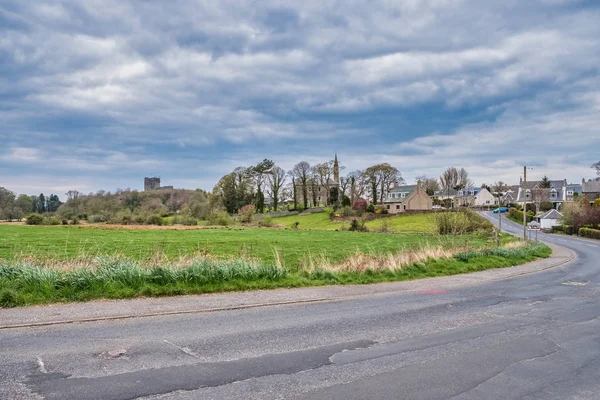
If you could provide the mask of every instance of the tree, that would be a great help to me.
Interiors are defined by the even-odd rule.
[[[325,188],[325,204],[329,204],[331,195],[331,185],[333,172],[333,161],[322,163],[314,166],[314,175],[318,182],[319,188]]]
[[[381,203],[394,183],[403,183],[404,181],[397,169],[386,163],[381,164],[377,164],[367,168],[364,172],[364,176],[370,187],[372,196],[372,201],[375,205],[379,199]],[[379,197],[378,194],[378,188],[379,190]]]
[[[0,220],[5,220],[3,219],[12,220],[15,212],[15,204],[14,206],[16,196],[13,192],[3,187],[0,187]]]
[[[304,209],[308,207],[308,186],[309,180],[311,173],[311,167],[309,163],[305,161],[301,161],[292,168],[292,174],[295,180],[296,184],[300,186],[302,191],[303,205]]]
[[[76,199],[80,196],[81,193],[76,190],[70,190],[66,193],[65,193],[67,200],[71,200]]]
[[[45,197],[43,193],[41,193],[38,198],[39,198],[39,209],[37,212],[41,213],[46,212],[47,208],[46,207],[46,201]]]
[[[251,176],[252,176],[257,189],[256,204],[257,209],[260,213],[264,213],[264,199],[263,186],[266,182],[267,176],[271,174],[271,171],[275,164],[272,160],[265,159],[259,163],[255,166],[249,168]]]
[[[549,180],[547,176],[544,176],[542,180],[538,183],[538,187],[541,188],[546,188],[548,189],[552,187],[551,181]]]
[[[509,187],[505,182],[500,180],[495,182],[494,183],[491,189],[492,189],[492,194],[493,194],[499,197],[509,189]]]
[[[32,212],[33,212],[32,205],[32,198],[29,196],[25,194],[20,194],[16,200],[15,201],[15,206],[21,210],[24,214],[28,214]]]
[[[595,169],[598,176],[600,176],[600,161],[597,162],[591,165],[591,168]]]
[[[286,174],[284,170],[280,167],[275,165],[272,169],[271,173],[268,177],[268,181],[270,193],[270,195],[272,198],[274,211],[277,211],[280,200],[284,186],[286,182]]]
[[[213,189],[213,198],[215,199],[214,204],[216,206],[218,205],[225,208],[228,213],[233,214],[238,211],[236,194],[235,174],[232,172],[222,177],[217,184]]]
[[[431,196],[435,194],[440,188],[439,183],[437,179],[428,177],[426,175],[416,176],[415,180],[417,184],[421,185],[421,186],[429,196]]]
[[[458,169],[455,167],[449,167],[440,177],[440,183],[443,189],[452,188],[458,190],[463,189],[467,187],[472,187],[474,184],[472,180],[468,176],[468,172],[463,168]]]
[[[62,204],[58,196],[54,194],[51,194],[46,201],[46,210],[49,212],[55,212],[60,206]]]

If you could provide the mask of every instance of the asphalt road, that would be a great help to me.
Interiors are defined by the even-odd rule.
[[[195,314],[0,330],[0,399],[246,399],[600,399],[600,243],[573,238],[539,234],[539,239],[557,243],[573,250],[578,256],[570,264],[531,275],[456,289],[393,293],[322,303],[278,306],[201,314]],[[520,226],[506,221],[504,228],[520,233]],[[493,220],[496,216],[486,212],[487,217]]]

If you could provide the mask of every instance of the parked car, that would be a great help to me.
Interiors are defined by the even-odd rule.
[[[493,213],[504,213],[508,212],[508,211],[507,207],[500,207],[498,208],[494,210],[493,209]]]

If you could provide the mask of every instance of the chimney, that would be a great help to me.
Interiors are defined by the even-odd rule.
[[[585,178],[582,178],[582,184],[585,184]]]
[[[520,178],[520,185],[521,187],[523,183],[523,179],[521,176]]]

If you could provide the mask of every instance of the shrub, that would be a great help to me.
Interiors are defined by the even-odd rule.
[[[190,216],[175,216],[172,220],[173,225],[196,226],[198,222],[197,221],[194,217]]]
[[[155,225],[160,226],[164,224],[164,221],[160,214],[153,214],[149,216],[148,216],[146,220],[146,224],[151,225]]]
[[[353,219],[350,225],[349,230],[350,231],[362,232],[366,232],[369,230],[368,229],[365,224],[365,221],[363,220],[358,221],[357,219]]]
[[[367,208],[367,204],[366,200],[362,199],[357,199],[352,206],[352,209],[356,211],[365,211]]]
[[[43,225],[60,225],[62,221],[55,217],[47,217],[49,218],[44,218],[43,223]]]
[[[29,225],[40,225],[43,223],[44,219],[45,218],[41,215],[36,213],[31,213],[33,214],[29,214],[26,218],[26,224]]]
[[[549,201],[544,201],[540,203],[539,211],[544,212],[552,210],[554,207],[553,208],[553,203]]]
[[[61,220],[62,225],[68,225],[69,223],[70,222],[66,219],[62,219],[62,222]]]
[[[108,219],[105,215],[99,214],[95,214],[97,215],[92,215],[88,217],[88,222],[91,223],[104,223],[108,221]]]
[[[271,227],[275,224],[273,224],[273,219],[270,217],[268,216],[263,218],[258,221],[258,225],[264,227]]]
[[[434,219],[436,226],[437,232],[442,235],[450,234],[455,235],[473,232],[491,232],[494,228],[493,224],[472,210],[467,208],[463,208],[456,212],[447,212],[435,214]]]
[[[354,215],[354,213],[352,207],[348,206],[344,206],[339,210],[339,214],[344,217],[349,217]]]
[[[598,198],[594,200],[593,207],[600,207],[600,198]]]
[[[580,236],[593,239],[599,239],[600,241],[600,230],[588,228],[580,228],[578,234]]]
[[[351,200],[348,196],[344,195],[343,196],[342,203],[341,203],[343,207],[351,207]]]
[[[74,216],[71,221],[70,221],[72,225],[79,225],[80,223],[80,219],[76,216]]]
[[[229,215],[226,211],[213,211],[208,214],[207,219],[209,225],[216,226],[226,226],[231,225],[232,221]]]
[[[509,211],[509,216],[519,221],[520,222],[522,222],[523,218],[523,212],[515,208],[511,208]],[[532,222],[535,218],[534,214],[530,211],[529,212],[528,210],[526,219],[527,223]]]
[[[248,204],[242,207],[238,212],[240,222],[245,223],[251,223],[253,219],[253,217],[256,212],[256,207],[253,205]]]
[[[375,205],[371,203],[371,204],[368,205],[366,209],[366,212],[371,213],[375,213]]]
[[[293,223],[292,228],[293,229],[298,229],[299,225],[299,223],[301,222],[297,221]]]
[[[136,215],[133,219],[133,221],[137,224],[143,224],[147,221],[146,220],[147,217],[143,215]]]

